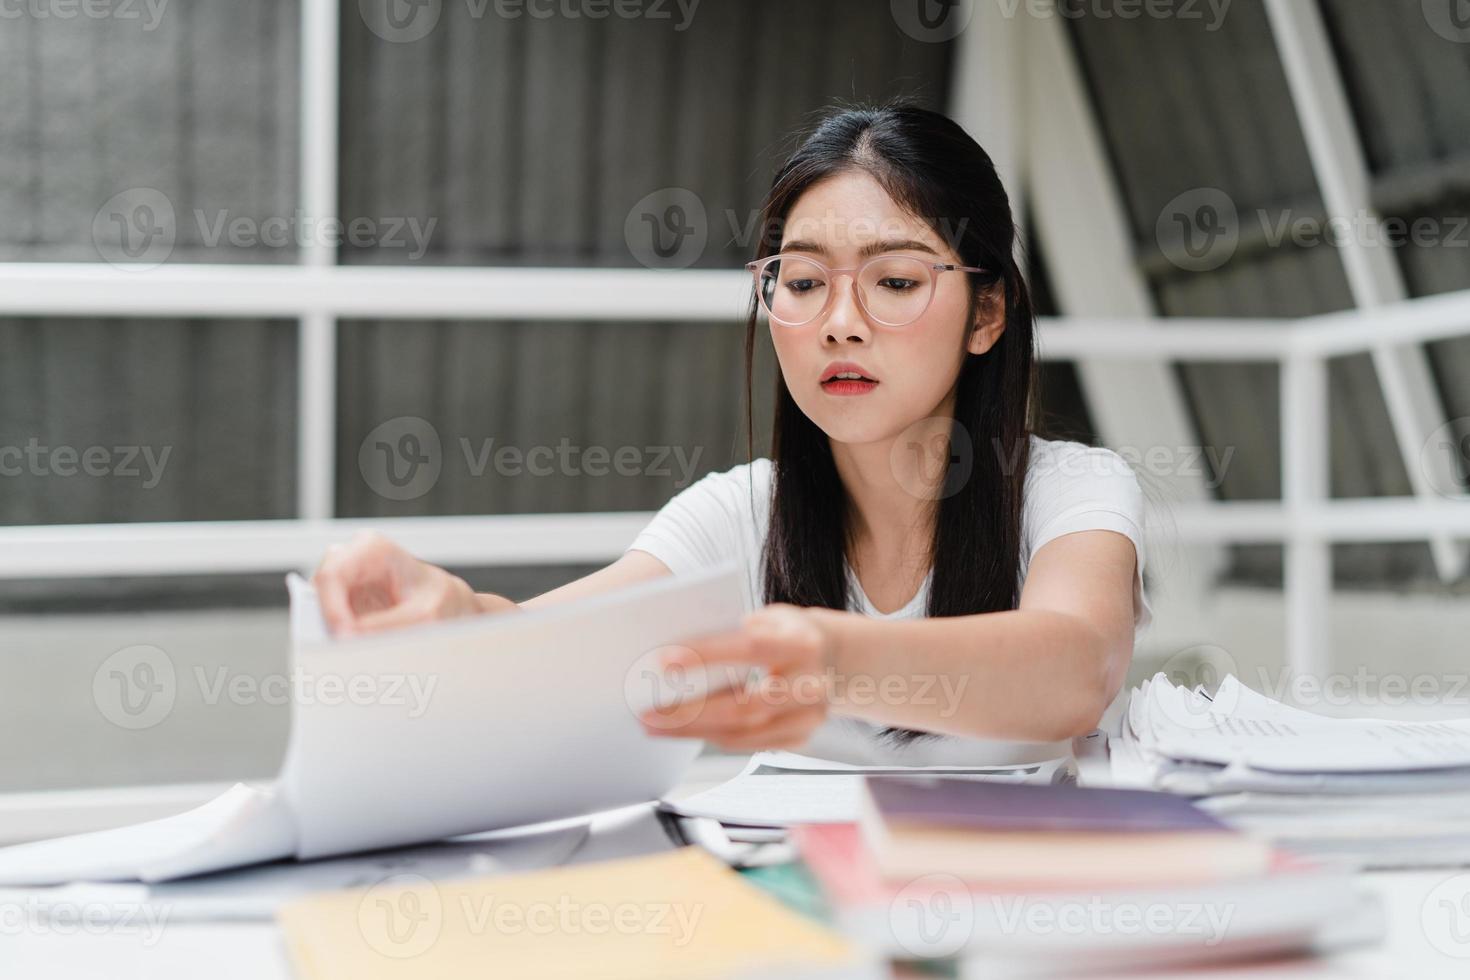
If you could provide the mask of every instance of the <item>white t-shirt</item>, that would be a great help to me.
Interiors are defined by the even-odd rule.
[[[1136,636],[1153,618],[1143,587],[1144,549],[1144,501],[1135,475],[1121,457],[1110,450],[1033,437],[1023,499],[1020,580],[1023,584],[1032,554],[1052,539],[1074,532],[1099,529],[1123,533],[1134,543],[1137,554],[1133,604]],[[762,550],[769,520],[772,462],[764,458],[704,477],[678,493],[658,512],[628,548],[653,554],[677,576],[734,559],[744,570],[745,607],[748,612],[764,605]],[[1027,763],[1068,756],[1068,743],[1024,743],[949,736],[919,739],[900,746],[880,737],[881,726],[845,716],[830,715],[799,752],[856,764],[889,765],[995,765]],[[860,613],[882,619],[924,618],[933,569],[915,595],[902,608],[886,614],[875,609],[848,566],[848,576]],[[936,687],[929,696],[944,696]]]

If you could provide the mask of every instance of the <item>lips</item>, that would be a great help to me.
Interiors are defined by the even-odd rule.
[[[820,378],[820,383],[826,385],[836,382],[856,382],[870,384],[878,384],[878,379],[863,366],[854,362],[838,361],[830,364],[824,369]]]

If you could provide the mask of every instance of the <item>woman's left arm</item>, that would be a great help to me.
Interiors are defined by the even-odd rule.
[[[829,712],[885,725],[956,735],[1023,741],[1056,741],[1090,732],[1122,685],[1133,649],[1135,549],[1128,537],[1114,531],[1094,530],[1066,534],[1045,544],[1032,557],[1017,610],[934,619],[882,620],[835,610],[774,605],[750,614],[741,630],[695,642],[673,661],[685,666],[756,665],[767,674],[756,687],[741,685],[711,696],[675,731],[653,724],[650,732],[706,738],[730,750],[800,746]]]

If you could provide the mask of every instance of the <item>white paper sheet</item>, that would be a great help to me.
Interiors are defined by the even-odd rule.
[[[637,718],[642,711],[672,694],[693,702],[718,683],[694,671],[673,692],[656,668],[659,651],[699,634],[735,628],[743,613],[741,577],[732,564],[695,575],[660,579],[597,597],[540,610],[444,622],[342,641],[328,640],[310,585],[292,576],[293,722],[287,758],[274,788],[238,785],[206,805],[161,821],[0,849],[0,884],[44,885],[76,881],[159,881],[292,856],[307,859],[441,840],[446,837],[573,817],[656,799],[674,785],[702,747],[696,739],[647,735]]]
[[[785,752],[777,753],[756,753],[739,775],[715,787],[687,797],[666,801],[667,806],[686,816],[710,817],[725,823],[764,827],[811,823],[853,822],[859,819],[863,805],[862,781],[866,773],[936,775],[994,781],[1051,782],[1060,776],[1067,759],[1031,765],[962,770],[939,767],[903,770],[874,766],[858,766]]]
[[[1342,773],[1389,773],[1417,770],[1470,768],[1470,721],[1403,722],[1383,719],[1326,718],[1275,702],[1246,687],[1232,675],[1226,677],[1212,701],[1202,701],[1203,695],[1170,684],[1159,675],[1143,691],[1138,707],[1130,703],[1130,723],[1146,750],[1168,759],[1240,766],[1271,773],[1323,774]]]

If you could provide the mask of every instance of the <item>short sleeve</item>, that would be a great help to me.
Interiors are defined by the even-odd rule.
[[[1144,585],[1145,551],[1145,500],[1136,475],[1123,458],[1111,450],[1074,443],[1044,442],[1035,448],[1027,479],[1025,517],[1028,558],[1050,541],[1067,534],[1089,530],[1110,530],[1124,535],[1133,543],[1137,557],[1133,596],[1135,630],[1141,630],[1153,620]]]
[[[684,574],[712,566],[740,555],[749,532],[749,502],[742,503],[740,495],[752,493],[746,464],[726,471],[708,474],[676,494],[659,510],[627,549],[644,551],[659,559],[675,574]]]

